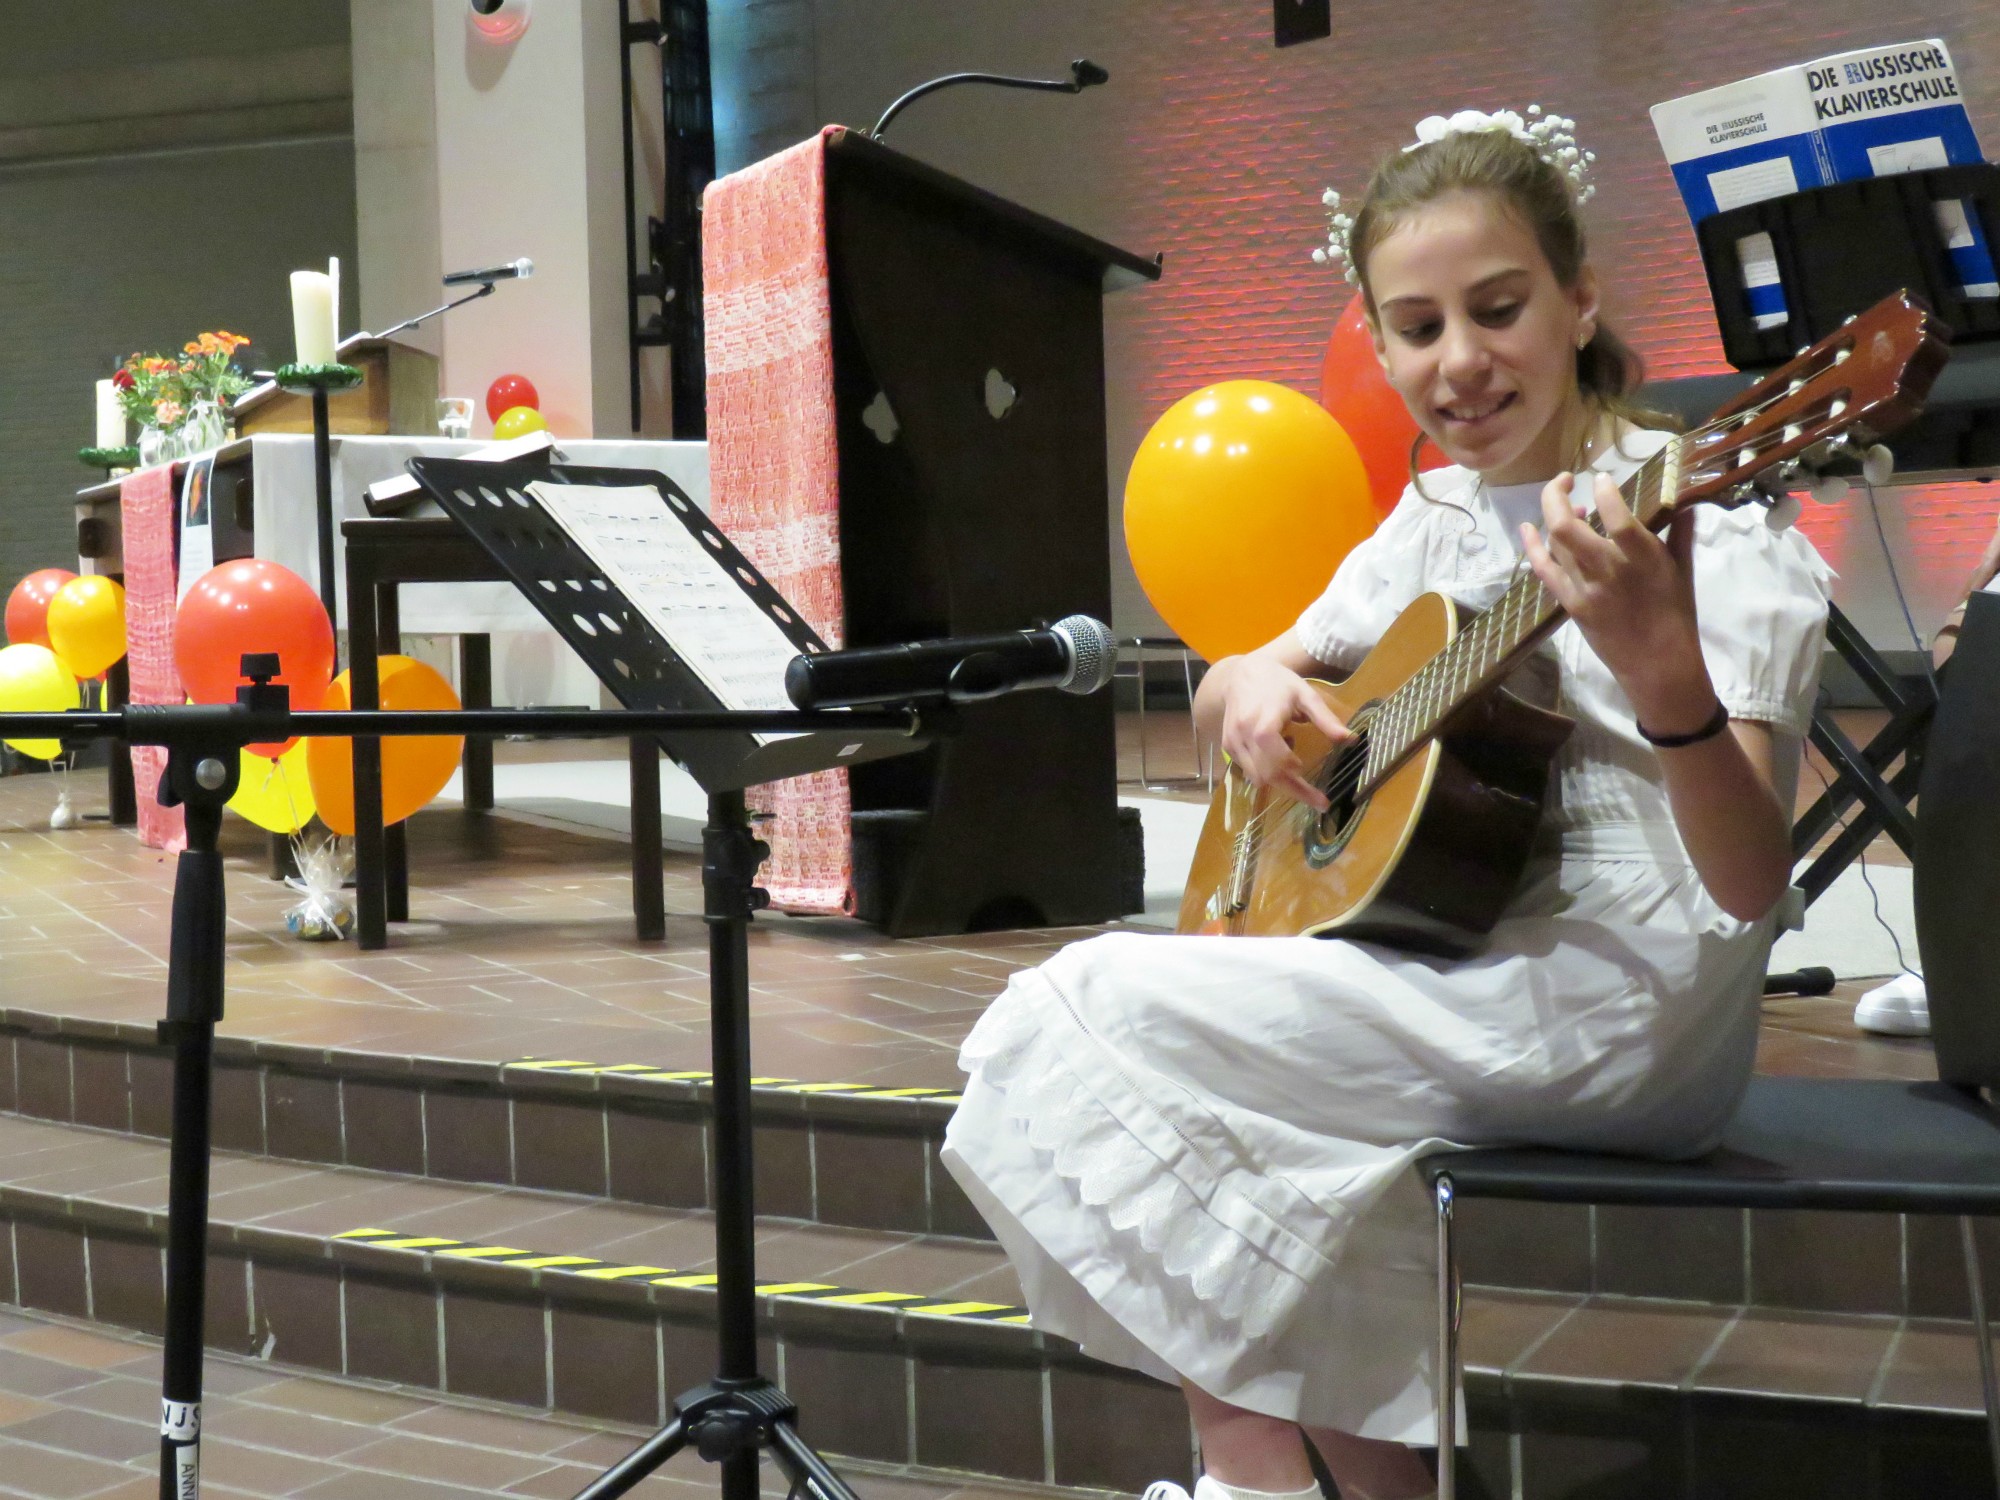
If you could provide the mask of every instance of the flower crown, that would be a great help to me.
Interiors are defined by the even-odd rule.
[[[1544,114],[1540,105],[1530,103],[1524,116],[1508,109],[1489,114],[1465,109],[1447,117],[1434,115],[1417,122],[1417,140],[1403,147],[1405,154],[1459,132],[1502,131],[1527,144],[1563,177],[1577,206],[1589,201],[1596,189],[1587,178],[1596,153],[1580,150],[1574,132],[1575,120],[1555,114]],[[1354,215],[1340,211],[1341,195],[1329,187],[1320,200],[1328,211],[1328,242],[1311,253],[1316,264],[1341,263],[1346,281],[1359,287],[1359,275],[1350,254]]]

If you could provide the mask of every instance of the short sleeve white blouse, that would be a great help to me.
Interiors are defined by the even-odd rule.
[[[1763,508],[1702,505],[1697,514],[1695,549],[1696,604],[1703,654],[1716,691],[1732,718],[1765,722],[1778,732],[1778,786],[1787,790],[1796,780],[1800,741],[1809,723],[1821,659],[1832,572],[1801,533],[1767,526]],[[1426,591],[1444,592],[1472,610],[1489,606],[1524,563],[1517,524],[1540,519],[1540,484],[1491,487],[1461,467],[1426,472],[1422,491],[1412,484],[1378,530],[1346,556],[1324,594],[1301,614],[1295,634],[1312,657],[1341,672],[1354,668],[1402,610]],[[1628,698],[1573,623],[1565,623],[1541,649],[1560,664],[1558,710],[1579,720],[1559,759],[1558,800],[1549,820],[1567,855],[1684,860],[1655,753],[1638,734]],[[1670,434],[1637,429],[1599,459],[1594,468],[1621,483],[1672,439]]]

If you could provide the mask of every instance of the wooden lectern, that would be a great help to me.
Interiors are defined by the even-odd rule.
[[[859,647],[1041,625],[1077,611],[1108,620],[1111,601],[1101,296],[1160,276],[1160,264],[1094,239],[847,130],[828,138],[826,196],[832,311],[846,647]],[[1112,698],[1034,691],[964,708],[962,730],[921,755],[855,767],[851,775],[857,915],[898,937],[1038,924],[1071,925],[1107,921],[1137,908],[1122,866]]]
[[[337,360],[363,370],[364,381],[352,390],[334,393],[329,399],[330,431],[336,435],[436,434],[439,369],[438,357],[394,339],[356,333],[340,343]],[[268,381],[244,393],[231,407],[237,430],[244,437],[265,433],[313,433],[312,396],[287,393]]]

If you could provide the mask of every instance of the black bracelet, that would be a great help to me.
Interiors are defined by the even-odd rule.
[[[1668,735],[1655,735],[1634,719],[1635,728],[1642,739],[1655,748],[1679,748],[1705,741],[1725,732],[1730,716],[1726,707],[1718,700],[1714,713],[1700,728],[1689,733]]]

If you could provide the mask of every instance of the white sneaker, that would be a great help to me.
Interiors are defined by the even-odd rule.
[[[1159,1480],[1148,1485],[1141,1495],[1141,1500],[1193,1500],[1189,1491],[1173,1481]]]
[[[1872,1033],[1894,1036],[1926,1036],[1931,1033],[1925,982],[1922,976],[1904,973],[1864,993],[1857,1004],[1854,1016],[1856,1027]]]

